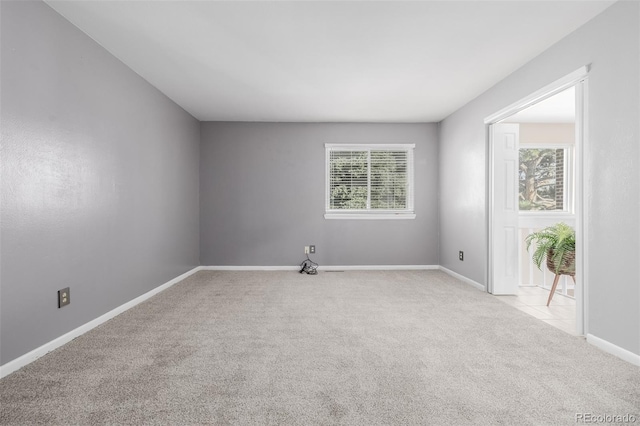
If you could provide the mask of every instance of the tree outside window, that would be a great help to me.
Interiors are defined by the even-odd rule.
[[[564,210],[564,169],[565,149],[520,148],[519,153],[519,202],[520,210],[538,211],[543,210]]]

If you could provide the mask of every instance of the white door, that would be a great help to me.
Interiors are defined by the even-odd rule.
[[[519,143],[519,125],[511,123],[496,123],[491,126],[492,174],[491,180],[492,184],[491,193],[492,224],[490,238],[492,242],[490,272],[490,292],[496,295],[514,295],[518,293],[519,286],[518,255],[518,212],[519,208],[518,197]]]

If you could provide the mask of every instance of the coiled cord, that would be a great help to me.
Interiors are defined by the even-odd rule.
[[[310,260],[308,255],[307,254],[307,259],[302,262],[300,266],[301,269],[300,269],[299,273],[306,273],[309,275],[317,275],[318,271],[317,273],[318,264]]]

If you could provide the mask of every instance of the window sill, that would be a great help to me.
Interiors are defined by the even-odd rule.
[[[346,219],[369,220],[399,220],[416,219],[416,213],[325,213],[324,216],[325,219]]]
[[[524,210],[520,210],[518,214],[522,217],[543,218],[563,218],[576,216],[573,212],[558,210],[532,211]]]

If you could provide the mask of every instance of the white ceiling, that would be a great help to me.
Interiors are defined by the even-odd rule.
[[[350,122],[437,122],[464,105],[559,40],[611,5],[614,1],[388,1],[384,2],[352,1],[83,1],[47,0],[48,4],[199,120]]]

